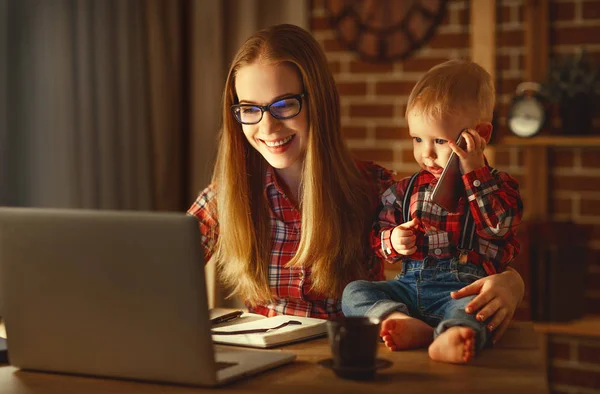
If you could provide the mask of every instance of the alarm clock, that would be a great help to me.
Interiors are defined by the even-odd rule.
[[[514,135],[525,138],[535,136],[542,130],[547,118],[543,99],[540,93],[540,84],[532,82],[525,82],[517,85],[516,93],[511,103],[507,119],[507,125],[509,129]]]

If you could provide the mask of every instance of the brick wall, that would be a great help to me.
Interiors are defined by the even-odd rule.
[[[348,144],[358,157],[373,161],[397,171],[399,176],[406,176],[417,170],[412,154],[412,146],[403,114],[409,93],[420,75],[434,65],[450,58],[469,57],[469,0],[449,0],[447,16],[429,43],[405,61],[385,64],[373,64],[362,61],[354,54],[346,50],[338,43],[335,32],[329,27],[323,0],[312,0],[311,27],[314,35],[325,49],[341,93],[342,119],[343,130]],[[555,147],[550,150],[552,193],[550,197],[551,215],[554,220],[571,220],[588,228],[591,232],[590,253],[587,264],[588,279],[585,300],[587,313],[600,313],[600,147]],[[504,133],[507,108],[517,85],[524,80],[525,47],[523,8],[526,0],[498,0],[497,55],[498,127],[496,134]],[[596,64],[600,66],[600,0],[550,0],[550,49],[553,54],[571,54],[582,46],[586,46]],[[555,392],[579,392],[577,387],[597,387],[600,394],[600,364],[597,358],[581,358],[599,350],[600,342],[580,340],[576,337],[550,337],[551,358],[549,379]],[[496,144],[496,166],[510,173],[520,181],[524,190],[524,148]],[[600,119],[596,119],[594,131],[600,138]],[[569,359],[557,350],[571,349]],[[555,118],[552,128],[560,131],[560,123]]]

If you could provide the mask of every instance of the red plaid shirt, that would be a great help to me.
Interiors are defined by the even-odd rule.
[[[321,318],[325,319],[341,315],[341,300],[327,297],[312,291],[311,268],[289,268],[285,266],[296,253],[300,241],[301,227],[301,218],[300,213],[287,197],[284,191],[279,185],[272,169],[266,171],[265,186],[265,194],[269,200],[272,244],[269,268],[269,285],[276,299],[274,303],[260,305],[249,309],[253,312],[269,316],[284,314]],[[214,185],[209,185],[199,196],[188,212],[199,220],[202,244],[206,261],[210,259],[218,234],[218,221],[217,217]],[[393,173],[370,162],[358,162],[359,167],[374,186],[373,191],[380,197],[382,192],[393,184]],[[384,280],[382,261],[374,254],[365,259],[370,280]],[[374,214],[376,207],[372,207]]]
[[[508,265],[519,252],[520,245],[516,237],[516,230],[522,218],[523,208],[517,181],[504,172],[498,172],[493,176],[490,167],[484,167],[461,176],[467,193],[459,199],[457,212],[451,213],[431,202],[431,194],[438,179],[428,172],[422,170],[415,180],[410,201],[410,210],[411,218],[403,218],[402,205],[410,177],[398,182],[384,192],[379,210],[379,220],[374,226],[371,235],[371,243],[376,253],[393,264],[404,257],[396,252],[391,245],[390,238],[392,230],[398,225],[414,218],[420,219],[421,227],[416,233],[417,252],[407,257],[417,260],[422,260],[428,255],[440,259],[446,259],[457,255],[466,209],[470,209],[475,225],[475,236],[473,242],[473,248],[468,255],[468,262],[482,265],[489,275],[504,271]]]

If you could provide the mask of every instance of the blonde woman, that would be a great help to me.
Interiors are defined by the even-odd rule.
[[[376,215],[377,201],[382,192],[392,185],[392,172],[373,164],[355,160],[344,144],[341,132],[339,95],[324,53],[312,36],[301,28],[291,25],[277,25],[255,33],[239,49],[229,70],[223,97],[223,121],[217,159],[211,184],[203,190],[188,212],[199,220],[206,260],[216,259],[220,281],[244,300],[250,311],[268,316],[284,314],[329,318],[341,315],[341,298],[344,287],[355,279],[383,280],[383,266],[369,246],[369,230]],[[490,300],[504,300],[498,308],[492,303],[494,313],[504,311],[511,316],[523,294],[522,279],[515,277],[489,278],[478,287],[471,287],[464,293],[482,292],[470,305],[476,310],[490,306]],[[516,294],[507,292],[508,284],[517,289]]]

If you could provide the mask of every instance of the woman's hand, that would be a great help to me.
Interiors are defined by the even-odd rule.
[[[492,340],[494,344],[500,339],[510,322],[518,305],[522,300],[524,293],[524,283],[518,272],[509,267],[505,272],[485,277],[478,280],[464,287],[458,291],[450,293],[452,298],[457,299],[471,295],[477,295],[464,309],[469,314],[476,313],[477,320],[482,321],[488,320],[487,327],[490,332],[494,332]]]

